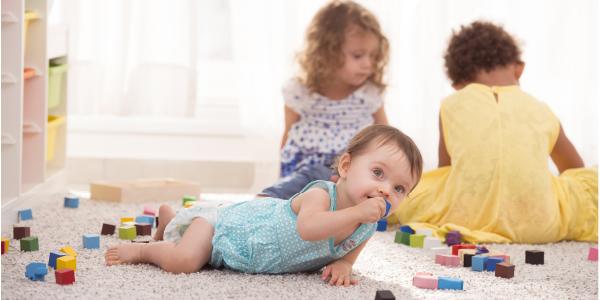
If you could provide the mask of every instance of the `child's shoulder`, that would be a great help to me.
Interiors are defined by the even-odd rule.
[[[306,97],[310,95],[310,92],[306,85],[298,78],[294,77],[289,79],[283,84],[282,92],[283,90],[284,95],[294,95],[300,97]]]

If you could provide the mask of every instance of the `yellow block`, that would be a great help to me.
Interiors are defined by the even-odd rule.
[[[76,257],[77,256],[77,252],[70,246],[65,246],[59,249],[59,250],[64,253],[70,256]]]
[[[135,221],[134,217],[122,217],[120,220],[121,224],[131,222],[135,222],[134,219]]]
[[[74,272],[76,269],[76,261],[75,257],[71,256],[62,256],[56,260],[56,270],[67,269],[72,269]]]
[[[9,247],[10,243],[10,239],[6,238],[2,238],[2,243],[5,243],[5,251],[8,252]]]

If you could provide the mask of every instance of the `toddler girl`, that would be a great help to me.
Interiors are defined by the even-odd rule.
[[[468,242],[493,242],[544,243],[562,240],[597,241],[597,170],[584,168],[583,161],[566,135],[558,119],[548,106],[525,92],[519,85],[519,79],[524,69],[520,50],[512,37],[500,27],[487,22],[475,22],[453,34],[445,55],[447,73],[457,91],[442,102],[440,116],[439,169],[426,173],[408,201],[402,203],[396,215],[402,223],[411,223],[416,227],[424,226],[435,229],[442,235],[450,230],[459,230]],[[558,166],[560,176],[553,176],[548,165],[548,157]]]
[[[326,181],[315,181],[309,184],[298,194],[288,201],[272,198],[261,198],[225,207],[211,207],[200,205],[185,209],[176,214],[169,206],[162,205],[159,212],[160,224],[154,239],[165,241],[146,244],[140,243],[126,243],[110,247],[105,254],[106,265],[126,263],[152,263],[169,272],[178,273],[196,272],[206,264],[251,273],[286,273],[319,270],[326,265],[321,278],[333,285],[348,285],[358,283],[351,277],[352,267],[359,254],[376,229],[376,222],[384,216],[386,211],[386,200],[394,210],[419,180],[422,168],[422,159],[419,151],[411,139],[395,128],[384,125],[374,125],[364,129],[353,138],[345,152],[339,158],[336,166],[340,177],[337,183]]]
[[[342,152],[351,138],[361,129],[372,124],[387,124],[387,118],[383,107],[382,94],[385,87],[383,76],[388,59],[388,41],[382,33],[378,22],[374,15],[358,4],[350,1],[333,1],[321,9],[314,17],[307,31],[306,40],[306,47],[299,57],[299,62],[302,72],[300,77],[291,80],[283,87],[285,123],[284,134],[281,143],[281,166],[280,171],[281,181],[274,186],[263,191],[263,195],[286,199],[296,193],[309,182],[316,179],[330,179],[332,160]]]

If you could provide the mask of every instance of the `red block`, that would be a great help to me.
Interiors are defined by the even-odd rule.
[[[3,242],[0,243],[1,245],[1,254],[4,254],[6,251],[5,247],[5,243]]]
[[[461,249],[476,249],[476,245],[468,244],[454,244],[456,245],[452,245],[452,255],[458,255],[458,251]]]
[[[152,225],[150,224],[135,224],[136,230],[136,232],[138,236],[151,235]]]
[[[62,269],[60,270],[56,270],[55,273],[56,283],[58,284],[65,285],[74,283],[75,279],[74,271],[71,269]]]
[[[30,227],[24,226],[14,226],[13,229],[13,238],[19,240],[23,238],[31,236],[30,235]]]

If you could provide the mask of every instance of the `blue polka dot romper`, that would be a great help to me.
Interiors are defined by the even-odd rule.
[[[301,83],[296,79],[292,79],[283,87],[284,104],[300,115],[300,120],[292,125],[289,131],[287,140],[281,151],[281,165],[280,176],[285,177],[305,165],[312,165],[319,164],[329,167],[337,156],[344,150],[352,137],[366,126],[373,124],[374,120],[372,115],[380,108],[383,102],[380,89],[368,81],[354,92],[344,99],[338,100],[332,100],[317,93],[312,93]]]

